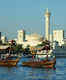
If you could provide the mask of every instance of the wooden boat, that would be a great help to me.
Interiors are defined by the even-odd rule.
[[[51,50],[50,53],[48,52],[49,53],[45,52],[45,54],[43,50],[41,53],[41,50],[40,52],[33,55],[34,56],[32,61],[24,62],[22,62],[22,65],[25,66],[32,67],[36,67],[49,68],[53,68],[55,65],[56,61],[55,54],[54,56]],[[38,59],[39,59],[39,60],[38,61]]]
[[[22,62],[22,66],[34,67],[41,68],[39,67],[44,68],[53,68],[55,65],[56,61],[55,57],[53,60],[48,60],[38,61],[34,61]]]
[[[9,67],[16,66],[19,60],[19,58],[12,56],[8,57],[8,58],[3,60],[2,58],[0,61],[0,66],[8,66]]]
[[[12,55],[11,52],[12,48],[10,46],[6,46],[2,45],[4,46],[0,46],[0,66],[8,66],[6,67],[10,66],[8,67],[16,66],[20,58],[17,56]]]
[[[54,55],[53,54],[53,50],[51,50],[50,45],[49,43],[48,43],[40,49],[37,51],[40,51],[34,54],[33,52],[33,56],[34,56],[32,61],[22,62],[22,66],[34,67],[39,68],[54,68],[56,63],[56,59]],[[45,41],[47,42],[49,41]],[[36,59],[37,59],[37,60],[36,61]],[[39,60],[38,61],[38,59],[39,59]]]

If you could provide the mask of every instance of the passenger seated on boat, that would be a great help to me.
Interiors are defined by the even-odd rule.
[[[52,50],[47,53],[46,50],[44,50],[40,52],[38,51],[36,55],[36,61],[39,57],[40,61],[45,60],[51,60],[55,57],[52,52]],[[51,54],[50,55],[50,53],[51,53]],[[38,55],[37,56],[37,54],[38,54]]]

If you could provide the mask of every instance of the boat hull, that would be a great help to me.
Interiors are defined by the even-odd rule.
[[[15,59],[17,60],[0,60],[0,66],[8,66],[9,67],[16,66],[19,60],[20,59]]]
[[[46,60],[42,61],[34,61],[26,62],[22,62],[22,66],[34,67],[41,68],[39,67],[46,68],[53,68],[55,66],[56,60],[55,58],[54,60],[50,61]]]

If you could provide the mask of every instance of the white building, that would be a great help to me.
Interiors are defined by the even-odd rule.
[[[23,41],[24,43],[25,39],[25,31],[23,30],[19,30],[18,33],[18,37],[17,42],[18,44],[22,44]]]
[[[42,36],[35,33],[34,34],[28,35],[26,35],[26,40],[29,41],[39,41],[43,40],[43,37]]]
[[[65,42],[63,42],[64,36],[64,31],[62,30],[54,30],[53,33],[53,41],[58,41],[60,46]]]
[[[45,39],[48,40],[49,40],[50,36],[50,16],[51,14],[48,10],[48,8],[45,13]]]
[[[43,42],[35,41],[27,41],[22,43],[24,48],[28,46],[29,45],[30,46],[34,46],[32,47],[39,45],[37,44],[41,44]]]
[[[6,36],[1,36],[1,39],[2,43],[6,43],[7,39],[6,41]]]
[[[26,42],[23,42],[23,46],[26,47],[28,45],[33,46],[37,46],[37,45],[42,43],[43,36],[42,38],[42,36],[35,33],[34,34],[28,35],[26,35]]]
[[[51,43],[53,41],[53,37],[51,33],[50,35],[50,38],[49,39]]]
[[[41,44],[43,37],[42,36],[35,33],[30,35],[26,35],[24,31],[25,30],[19,30],[18,33],[18,39],[16,40],[17,42],[17,44],[23,44],[23,47],[26,47],[28,45],[33,46],[37,46],[35,45]]]

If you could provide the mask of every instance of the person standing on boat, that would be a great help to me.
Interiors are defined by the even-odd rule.
[[[48,51],[50,50],[50,46],[48,45],[46,45],[45,48],[47,56],[46,58],[48,61]]]

